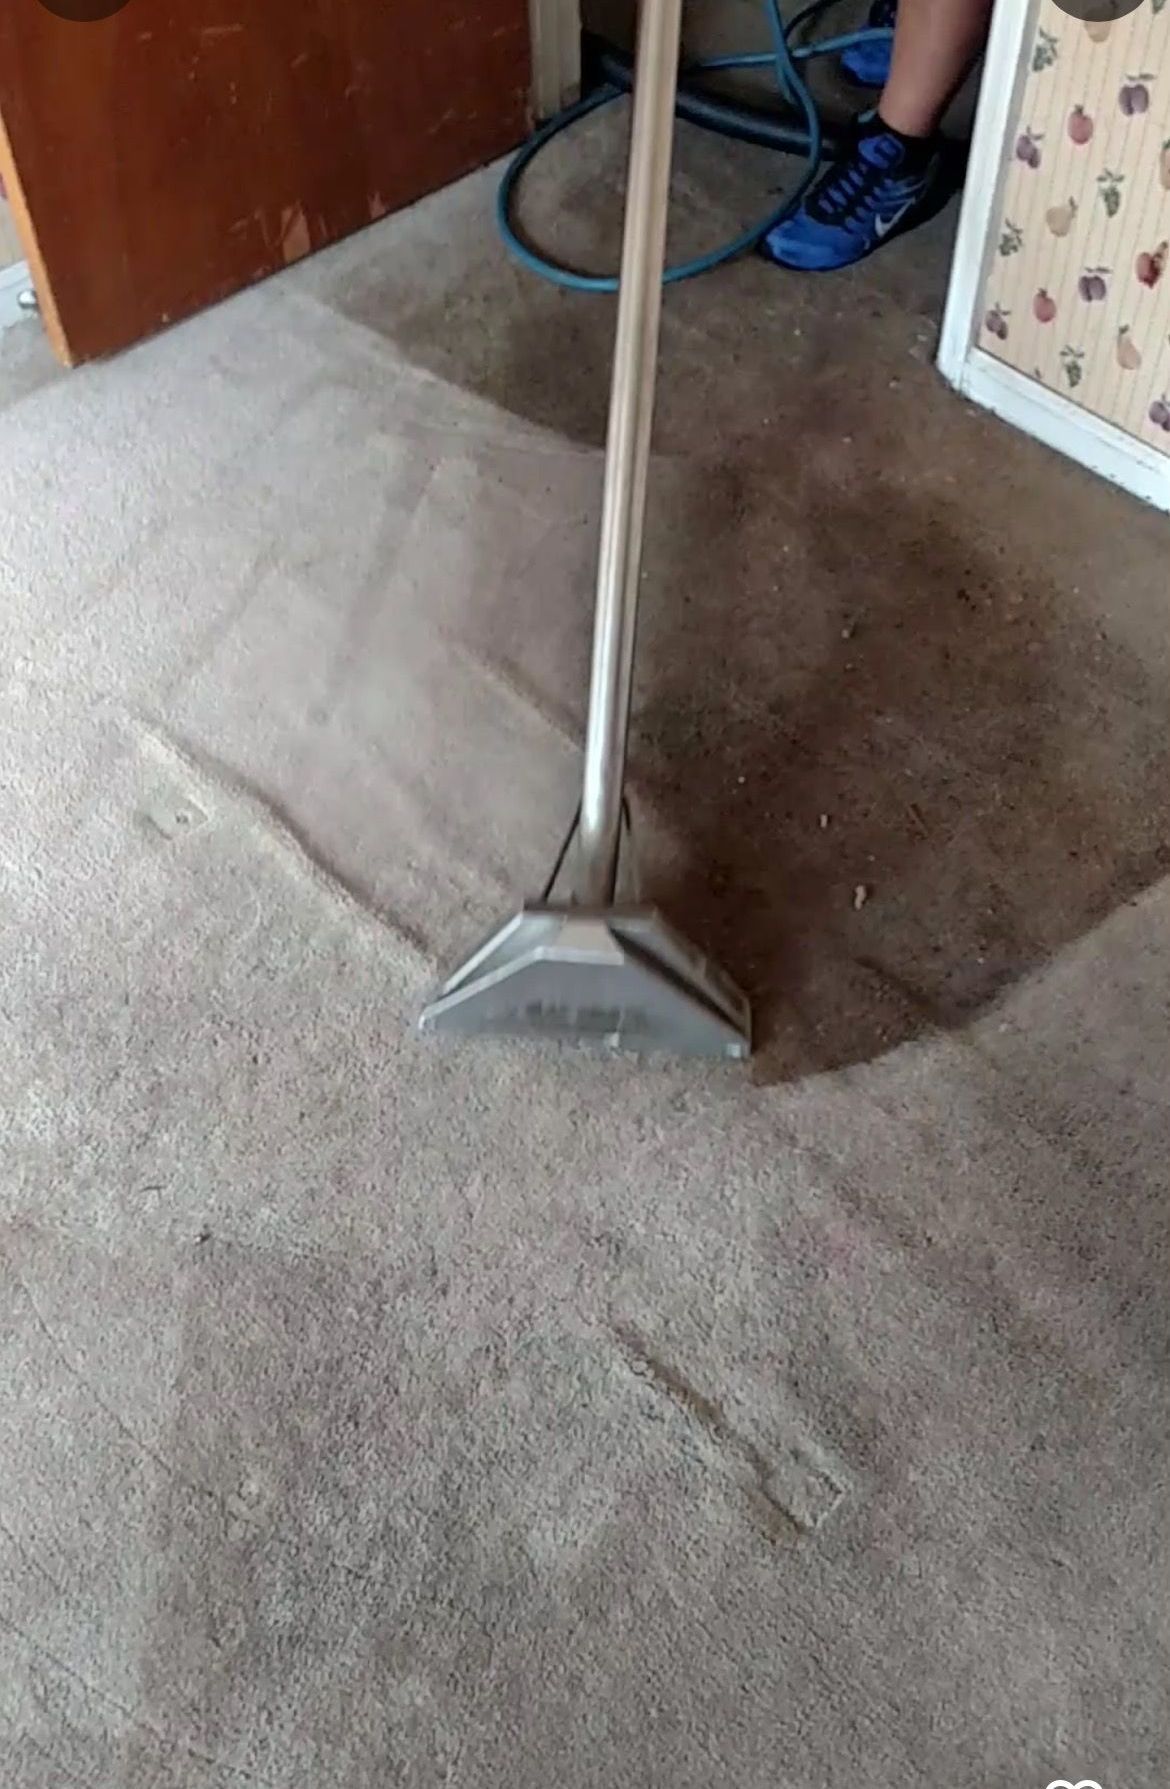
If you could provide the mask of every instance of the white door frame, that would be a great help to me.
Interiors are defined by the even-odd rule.
[[[532,52],[532,108],[535,119],[542,122],[579,96],[581,75],[580,54],[581,22],[579,0],[529,0],[530,28]]]
[[[998,0],[991,25],[937,361],[940,372],[957,390],[977,404],[1161,510],[1170,512],[1170,457],[987,354],[978,346],[979,308],[988,262],[994,250],[993,229],[1006,164],[1005,145],[1024,78],[1037,9],[1036,1]]]

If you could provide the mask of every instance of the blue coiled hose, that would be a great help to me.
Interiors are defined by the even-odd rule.
[[[768,51],[720,56],[689,64],[687,73],[771,67],[781,96],[800,110],[807,130],[806,165],[799,182],[783,203],[757,224],[720,247],[666,269],[663,284],[677,283],[710,271],[753,249],[770,230],[796,210],[815,177],[822,156],[822,127],[816,104],[800,72],[801,62],[838,53],[863,42],[888,41],[893,34],[887,29],[866,29],[796,46],[793,37],[838,0],[814,0],[786,24],[775,0],[762,0],[773,47]],[[525,170],[552,139],[587,115],[623,96],[618,88],[604,85],[555,116],[532,136],[511,159],[500,182],[496,202],[497,225],[508,251],[528,270],[564,289],[593,293],[615,293],[618,287],[617,276],[584,274],[540,254],[523,241],[511,219],[517,186]]]

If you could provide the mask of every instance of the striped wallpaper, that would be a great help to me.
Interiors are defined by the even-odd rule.
[[[1007,143],[1003,185],[980,307],[979,346],[1093,412],[1170,454],[1170,0],[1145,0],[1128,18],[1108,24],[1085,24],[1064,14],[1051,0],[1032,0],[1025,78]]]

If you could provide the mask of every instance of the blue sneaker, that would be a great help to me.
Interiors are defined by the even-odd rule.
[[[862,127],[839,161],[829,167],[793,214],[770,230],[759,247],[763,256],[781,266],[802,271],[830,271],[853,265],[890,240],[935,215],[945,203],[951,191],[938,139],[911,140],[888,129],[875,114]]]
[[[843,74],[856,85],[875,88],[884,87],[889,77],[892,54],[892,39],[862,42],[844,51],[839,59],[839,66]],[[873,0],[867,19],[867,28],[892,30],[896,22],[897,0]]]

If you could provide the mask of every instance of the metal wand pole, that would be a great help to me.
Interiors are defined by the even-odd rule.
[[[681,0],[640,0],[632,121],[605,468],[591,676],[575,893],[579,903],[604,907],[612,902],[616,885],[662,291],[677,74],[681,34]]]

